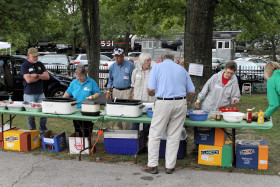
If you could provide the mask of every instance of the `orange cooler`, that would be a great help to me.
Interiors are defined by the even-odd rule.
[[[223,129],[219,128],[212,128],[198,127],[194,129],[194,143],[196,144],[211,145],[216,146],[220,146],[220,147],[224,146],[225,140],[225,133]]]
[[[200,144],[199,147],[198,160],[198,164],[209,165],[227,167],[231,167],[232,149],[230,145],[226,144],[222,147],[217,146],[205,145]]]

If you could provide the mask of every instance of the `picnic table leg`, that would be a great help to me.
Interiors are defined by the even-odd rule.
[[[85,150],[90,149],[92,147],[91,142],[91,132],[90,134],[88,138],[89,138],[89,147],[85,147],[85,134],[84,121],[82,121],[82,127],[83,141],[83,149],[80,151],[79,156],[79,161],[81,161],[81,153]]]
[[[3,142],[3,148],[4,146],[4,139],[2,138],[4,138],[3,134],[4,130],[3,131],[4,125],[4,118],[3,120],[4,116],[2,112],[1,117],[2,130],[1,128],[2,133],[1,135],[2,137],[1,142]]]
[[[82,132],[83,145],[83,149],[80,151],[79,156],[79,161],[81,161],[81,154],[83,150],[84,152],[85,148],[85,138],[84,125],[84,121],[82,121],[82,130],[81,128]]]
[[[235,143],[236,139],[235,141],[236,137],[235,138],[236,134],[236,129],[234,128],[232,128],[232,154],[231,165],[230,172],[232,172],[234,167],[235,167],[236,163],[235,154]]]
[[[138,124],[137,137],[137,151],[135,155],[134,163],[137,164],[137,154],[139,153],[140,149],[140,139],[139,141],[140,137],[140,130],[139,129],[140,123]]]

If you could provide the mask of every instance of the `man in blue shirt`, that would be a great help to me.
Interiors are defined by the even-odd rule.
[[[109,76],[108,80],[107,89],[106,100],[112,99],[111,98],[111,93],[113,98],[126,99],[130,99],[132,93],[131,84],[131,79],[132,73],[135,67],[133,63],[129,61],[124,59],[124,50],[120,48],[115,48],[113,54],[116,61],[116,62],[111,65],[109,72]],[[130,128],[130,123],[124,122],[118,122],[118,127],[120,130],[124,129],[129,130]]]
[[[49,80],[50,78],[49,74],[46,69],[43,63],[39,62],[38,59],[38,52],[36,48],[29,48],[28,51],[28,60],[24,62],[21,66],[21,75],[23,76],[24,80],[23,85],[24,83],[24,101],[31,102],[41,103],[43,99],[45,96],[43,90],[43,80]],[[39,129],[41,135],[43,133],[48,130],[46,126],[47,122],[47,118],[41,117],[39,123]],[[31,116],[28,116],[28,126],[29,130],[36,130],[36,128],[35,117]]]
[[[186,116],[187,104],[193,97],[195,93],[195,88],[189,75],[183,67],[173,62],[174,56],[170,50],[165,50],[162,55],[163,62],[155,65],[151,72],[148,85],[148,94],[152,96],[156,95],[157,99],[153,108],[153,117],[151,123],[149,134],[148,155],[148,162],[147,166],[143,167],[142,171],[154,174],[158,173],[158,169],[159,147],[161,138],[165,131],[167,135],[166,150],[165,157],[166,161],[165,165],[167,174],[172,174],[175,168],[180,139]]]

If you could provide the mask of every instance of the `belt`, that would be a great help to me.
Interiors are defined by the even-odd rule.
[[[126,90],[132,88],[130,87],[124,88],[120,88],[112,87],[118,90]]]
[[[157,97],[158,100],[181,100],[187,98],[185,97],[181,97],[171,98],[167,98]]]

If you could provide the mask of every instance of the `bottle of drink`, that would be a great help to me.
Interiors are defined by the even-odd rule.
[[[247,123],[251,123],[252,121],[252,109],[247,109]]]
[[[258,114],[258,124],[263,124],[264,122],[264,114],[260,109],[260,112]]]

